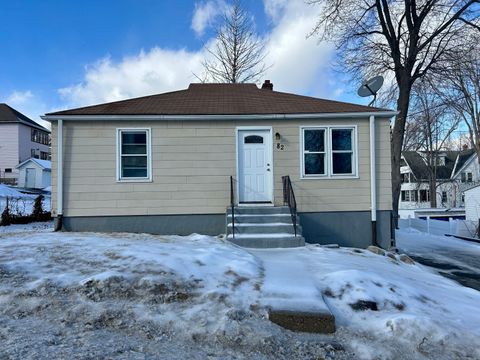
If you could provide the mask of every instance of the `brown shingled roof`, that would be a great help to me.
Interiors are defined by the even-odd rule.
[[[359,112],[372,112],[385,111],[385,109],[374,108],[361,105],[297,95],[258,88],[255,84],[190,84],[189,89],[108,103],[46,114],[50,115],[238,115],[261,114],[340,113]]]
[[[0,103],[0,123],[23,123],[23,124],[35,127],[47,132],[51,131],[47,129],[34,121],[13,108],[8,105],[4,103]]]

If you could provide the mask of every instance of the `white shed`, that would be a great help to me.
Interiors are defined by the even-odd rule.
[[[43,189],[51,185],[51,161],[37,159],[35,158],[31,158],[19,164],[16,168],[19,170],[18,187],[22,188]]]
[[[465,210],[466,220],[478,222],[480,218],[480,184],[469,189],[464,191]]]

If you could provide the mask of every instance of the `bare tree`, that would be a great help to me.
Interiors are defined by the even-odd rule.
[[[398,111],[392,133],[392,198],[394,214],[398,214],[399,195],[401,186],[400,165],[405,126],[409,110],[412,87],[417,80],[422,78],[446,60],[446,55],[454,53],[462,57],[461,49],[464,39],[465,28],[470,27],[480,30],[480,12],[478,8],[479,0],[306,0],[310,3],[317,3],[323,5],[317,24],[311,33],[320,35],[321,39],[334,40],[347,69],[358,77],[370,76],[374,74],[389,72],[393,73],[398,90],[396,102],[396,107]]]
[[[439,73],[435,80],[438,85],[436,88],[450,108],[458,114],[468,129],[468,133],[471,146],[476,150],[478,160],[480,163],[480,60],[479,56],[480,52],[480,34],[473,34],[468,51],[464,53],[461,57],[450,57],[450,65],[446,70]]]
[[[460,120],[450,110],[448,105],[430,86],[427,82],[421,82],[416,84],[412,98],[412,111],[408,122],[416,124],[418,144],[418,149],[422,151],[423,157],[426,164],[428,180],[430,192],[430,203],[432,208],[437,207],[437,200],[436,196],[437,188],[445,181],[438,181],[437,171],[439,167],[445,165],[442,161],[441,157],[442,151],[451,150],[447,146],[452,135],[457,128]]]
[[[197,76],[202,82],[207,81],[232,83],[257,82],[262,74],[267,70],[264,60],[266,56],[264,44],[254,31],[254,25],[249,14],[241,7],[240,1],[234,0],[232,7],[223,14],[223,22],[216,30],[216,41],[213,47],[207,50],[212,58],[204,61],[203,65],[205,73],[202,79]]]
[[[409,118],[406,123],[405,127],[405,131],[403,147],[403,151],[418,151],[422,149],[424,139],[423,138],[421,123],[411,118]]]

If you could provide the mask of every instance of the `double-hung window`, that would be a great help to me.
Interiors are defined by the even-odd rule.
[[[304,129],[303,134],[304,149],[303,154],[304,176],[322,176],[326,175],[326,136],[327,128],[312,128],[310,129]]]
[[[345,177],[357,177],[356,127],[305,127],[301,128],[302,138],[302,142],[301,146],[302,152],[302,177],[307,178],[328,177],[326,178]]]
[[[151,140],[150,129],[117,129],[117,181],[151,181],[152,177],[151,170]]]

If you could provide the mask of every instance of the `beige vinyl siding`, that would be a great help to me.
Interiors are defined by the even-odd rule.
[[[370,209],[369,128],[368,119],[334,120],[228,121],[64,121],[64,216],[71,216],[223,213],[229,202],[229,175],[236,176],[236,126],[273,126],[273,134],[280,132],[286,151],[273,150],[274,162],[274,183],[275,205],[282,205],[281,175],[290,175],[300,211],[364,211]],[[357,125],[359,177],[354,179],[300,179],[300,126],[314,126],[319,125]],[[152,142],[152,161],[153,181],[142,183],[120,183],[116,181],[116,128],[151,128]],[[391,210],[389,122],[385,120],[377,120],[377,140],[378,210]],[[52,166],[53,182],[53,208],[56,209],[56,123],[53,123],[53,162]]]

